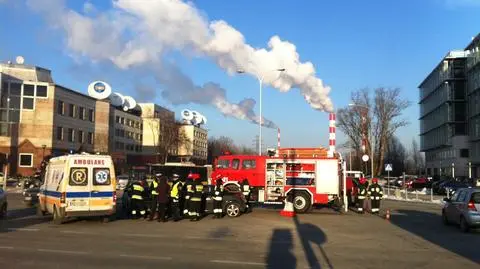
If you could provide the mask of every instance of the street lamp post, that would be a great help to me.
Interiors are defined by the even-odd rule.
[[[368,136],[369,136],[371,153],[370,155],[371,163],[371,175],[373,179],[374,175],[374,173],[373,175],[374,169],[374,160],[373,149],[374,151],[373,142],[373,136],[371,128],[370,128]],[[348,105],[351,107],[361,107],[366,109],[367,111],[367,113],[370,109],[368,106],[357,104],[352,103]]]
[[[257,79],[259,83],[259,147],[259,156],[263,155],[262,154],[262,118],[262,91],[265,74],[261,75],[256,75]],[[270,72],[283,72],[287,69],[283,68],[280,68],[276,69],[270,70]],[[242,74],[246,72],[243,70],[237,70],[237,73]]]

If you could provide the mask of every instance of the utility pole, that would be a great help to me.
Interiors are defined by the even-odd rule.
[[[264,148],[263,145],[264,147],[263,141],[260,141],[260,139],[259,135],[256,135],[252,142],[253,142],[252,146],[257,149],[259,149],[261,144],[262,148]]]

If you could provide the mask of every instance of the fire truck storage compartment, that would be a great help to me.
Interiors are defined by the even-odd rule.
[[[285,184],[285,165],[282,160],[267,160],[266,165],[266,196],[265,201],[272,202],[279,202],[283,201],[283,199],[285,192],[284,188]]]
[[[317,162],[316,170],[317,174],[317,178],[316,189],[317,194],[339,194],[339,187],[340,182],[339,177],[339,164],[337,159],[323,159]]]

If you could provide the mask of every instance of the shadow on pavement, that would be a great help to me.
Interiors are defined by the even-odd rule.
[[[28,228],[28,227],[39,224],[49,222],[52,218],[44,217],[37,217],[35,214],[35,208],[23,208],[19,209],[8,210],[8,218],[4,220],[0,220],[0,233],[4,233],[13,231],[16,229]]]
[[[295,256],[292,252],[293,248],[293,241],[292,234],[290,229],[275,229],[271,237],[269,251],[267,259],[267,264],[266,268],[271,269],[276,269],[280,268],[289,269],[296,269],[296,260]],[[275,243],[280,241],[282,244]]]
[[[445,226],[442,222],[441,216],[433,213],[413,210],[397,210],[395,214],[390,218],[391,223],[397,226],[437,245],[445,249],[478,263],[480,263],[480,253],[479,249],[480,243],[480,234],[477,230],[466,234],[460,232],[459,228],[454,225],[450,226]]]
[[[333,268],[333,267],[322,245],[327,242],[327,238],[324,232],[318,227],[312,224],[308,223],[301,223],[296,215],[293,218],[297,231],[299,237],[309,265],[309,268],[317,269],[321,267],[319,258],[316,255],[314,251],[314,247],[318,248],[321,254],[320,259],[323,259],[328,266],[328,268]]]

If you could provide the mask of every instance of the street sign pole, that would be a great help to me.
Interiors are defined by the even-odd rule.
[[[389,179],[389,175],[390,171],[388,169],[387,174],[387,188],[388,186],[387,191],[387,196],[390,196],[390,188]]]

